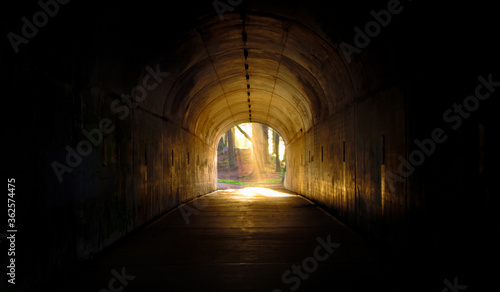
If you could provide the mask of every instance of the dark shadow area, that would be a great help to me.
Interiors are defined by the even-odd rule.
[[[442,3],[424,0],[330,1],[302,0],[85,1],[45,0],[4,2],[0,14],[0,78],[3,114],[2,164],[8,181],[0,216],[0,291],[19,291],[138,291],[289,291],[300,278],[300,291],[489,291],[496,287],[494,269],[498,232],[495,188],[498,156],[500,69],[498,33],[498,10],[492,1]],[[259,158],[246,146],[229,146],[228,131],[236,136],[245,123],[268,127],[279,133],[286,146],[286,156],[273,160],[271,149]],[[313,270],[317,239],[332,234],[342,245],[307,278],[291,271],[283,280],[283,274],[295,264]],[[305,205],[307,199],[329,213]]]

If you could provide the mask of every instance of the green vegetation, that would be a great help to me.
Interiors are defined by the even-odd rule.
[[[277,179],[267,179],[257,182],[258,183],[281,183],[282,181],[283,180],[279,178]]]
[[[244,185],[249,186],[254,185],[253,183],[243,182],[231,180],[218,179],[219,184],[220,183],[224,183],[238,185]]]
[[[218,182],[221,183],[231,184],[235,185],[250,186],[267,187],[271,187],[278,183],[280,183],[283,181],[280,179],[267,179],[255,182],[246,182],[236,181],[232,180],[218,179]]]

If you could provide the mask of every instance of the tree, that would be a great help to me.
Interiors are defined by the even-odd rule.
[[[229,170],[233,170],[236,168],[236,164],[234,146],[234,128],[232,128],[226,133],[228,144],[229,164]]]
[[[219,151],[217,152],[222,152],[225,145],[224,142],[224,136],[226,135],[224,135],[220,138],[217,149]]]
[[[264,140],[264,136],[262,128],[260,124],[252,124],[252,138],[238,125],[235,127],[252,143],[252,147],[254,156],[254,174],[260,174],[266,171],[265,167],[267,162],[266,161],[266,155],[263,149]],[[266,150],[268,157],[268,151]]]
[[[281,171],[281,167],[279,155],[279,134],[275,131],[273,129],[273,151],[275,155],[275,170],[276,172],[280,172]]]
[[[263,133],[262,139],[263,137],[263,142],[261,146],[262,147],[261,151],[262,151],[265,164],[266,164],[270,161],[269,148],[269,127],[265,125],[261,124],[262,130],[262,135]]]

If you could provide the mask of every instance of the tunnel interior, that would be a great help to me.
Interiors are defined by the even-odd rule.
[[[457,259],[457,253],[472,247],[481,254],[489,251],[494,210],[493,177],[497,127],[495,118],[498,72],[498,46],[492,36],[494,14],[487,4],[470,6],[455,3],[453,14],[448,6],[414,1],[326,2],[318,1],[230,1],[223,14],[209,1],[176,2],[163,7],[155,2],[58,3],[59,11],[27,42],[19,45],[17,54],[8,38],[3,39],[0,63],[7,96],[5,107],[14,113],[5,136],[14,138],[16,143],[9,143],[6,164],[19,182],[20,201],[19,224],[25,231],[18,236],[27,243],[37,239],[37,245],[19,259],[34,264],[22,266],[20,273],[33,275],[33,282],[23,284],[29,290],[94,258],[141,227],[183,203],[217,189],[217,144],[222,135],[235,125],[250,122],[265,124],[279,132],[287,147],[285,188],[308,198],[374,242],[413,259],[438,262],[455,269],[468,266],[477,256],[467,252]],[[21,16],[33,16],[41,8],[34,2],[27,5],[13,4],[1,25],[5,36],[11,31],[23,34]],[[454,103],[462,103],[467,113],[452,112]],[[475,94],[472,105],[465,97]],[[357,31],[368,28],[361,39]],[[377,17],[388,17],[376,26]]]

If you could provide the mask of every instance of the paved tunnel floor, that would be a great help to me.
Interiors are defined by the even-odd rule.
[[[388,283],[386,266],[380,254],[358,235],[302,197],[286,191],[252,188],[218,191],[197,199],[172,211],[155,222],[135,233],[99,260],[93,262],[76,277],[67,291],[136,291],[265,291],[269,292],[288,291],[381,291]],[[294,270],[293,265],[300,266],[300,271]]]

